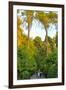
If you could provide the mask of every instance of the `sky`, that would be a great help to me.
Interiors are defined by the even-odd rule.
[[[31,29],[30,30],[30,38],[34,39],[36,36],[42,37],[41,38],[42,41],[46,40],[45,39],[46,33],[44,28],[41,27],[43,27],[41,23],[39,25],[37,20],[33,20]],[[54,25],[50,25],[52,26],[48,28],[48,36],[52,38],[55,37],[57,29],[56,29]],[[28,33],[28,31],[22,24],[21,27],[24,31],[23,32],[26,36]],[[21,13],[19,13],[18,16],[22,18],[23,18],[21,15]]]

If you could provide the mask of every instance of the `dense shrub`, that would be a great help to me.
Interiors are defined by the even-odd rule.
[[[53,52],[46,57],[45,58],[43,61],[42,65],[42,69],[44,73],[46,76],[46,78],[52,78],[57,77],[57,73],[58,69],[57,71],[58,66],[57,65],[58,61],[56,60],[58,60],[58,56],[56,55],[58,55],[57,50],[56,48]]]
[[[37,67],[36,62],[34,56],[35,56],[35,52],[33,50],[35,49],[32,48],[28,49],[25,45],[23,46],[21,47],[23,48],[18,48],[17,55],[18,55],[17,60],[18,76],[18,79],[25,79],[30,78],[31,75],[35,72]]]

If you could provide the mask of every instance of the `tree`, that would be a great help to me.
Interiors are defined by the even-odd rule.
[[[56,24],[57,22],[57,14],[54,12],[46,12],[40,11],[36,13],[36,18],[43,24],[46,31],[46,35],[45,39],[46,45],[45,43],[46,47],[46,54],[48,57],[48,45],[47,47],[48,43],[48,27],[50,26],[51,22],[52,24]]]
[[[55,38],[48,37],[48,42],[50,45],[50,49],[52,53],[53,51],[56,47],[56,43]]]
[[[26,16],[24,20],[28,23],[28,47],[29,49],[29,44],[30,32],[30,28],[32,24],[33,16],[33,11],[31,10],[27,10],[23,12],[22,11],[22,15],[25,15]]]
[[[41,47],[43,43],[40,37],[38,36],[36,36],[34,40],[34,43],[37,48],[40,48]]]

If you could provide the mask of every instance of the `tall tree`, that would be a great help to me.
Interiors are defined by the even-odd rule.
[[[52,24],[58,25],[56,24],[57,22],[57,14],[54,12],[48,12],[40,11],[36,13],[36,17],[44,26],[46,33],[45,41],[46,43],[46,54],[48,57],[48,29],[51,23]]]
[[[25,17],[24,21],[27,22],[28,26],[28,49],[30,47],[29,43],[30,33],[30,28],[32,24],[33,16],[33,11],[31,10],[27,10],[21,13],[24,15],[25,15]]]
[[[27,18],[28,26],[28,49],[29,47],[29,43],[30,31],[30,27],[32,23],[32,20],[33,12],[28,10],[29,11],[26,11]]]

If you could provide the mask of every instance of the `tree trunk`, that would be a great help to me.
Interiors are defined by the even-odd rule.
[[[32,22],[32,18],[31,18],[33,14],[32,11],[28,10],[30,11],[27,11],[27,16],[28,28],[28,49],[30,46],[29,40],[30,38],[30,26]]]
[[[45,40],[46,44],[46,56],[48,56],[48,35],[46,27],[45,26],[46,34]]]
[[[29,44],[30,32],[30,26],[28,22],[28,47],[29,49]]]
[[[27,16],[28,20],[27,18],[28,22],[28,49],[30,47],[29,43],[30,35],[30,26],[31,22],[29,21],[31,21],[29,12]]]

